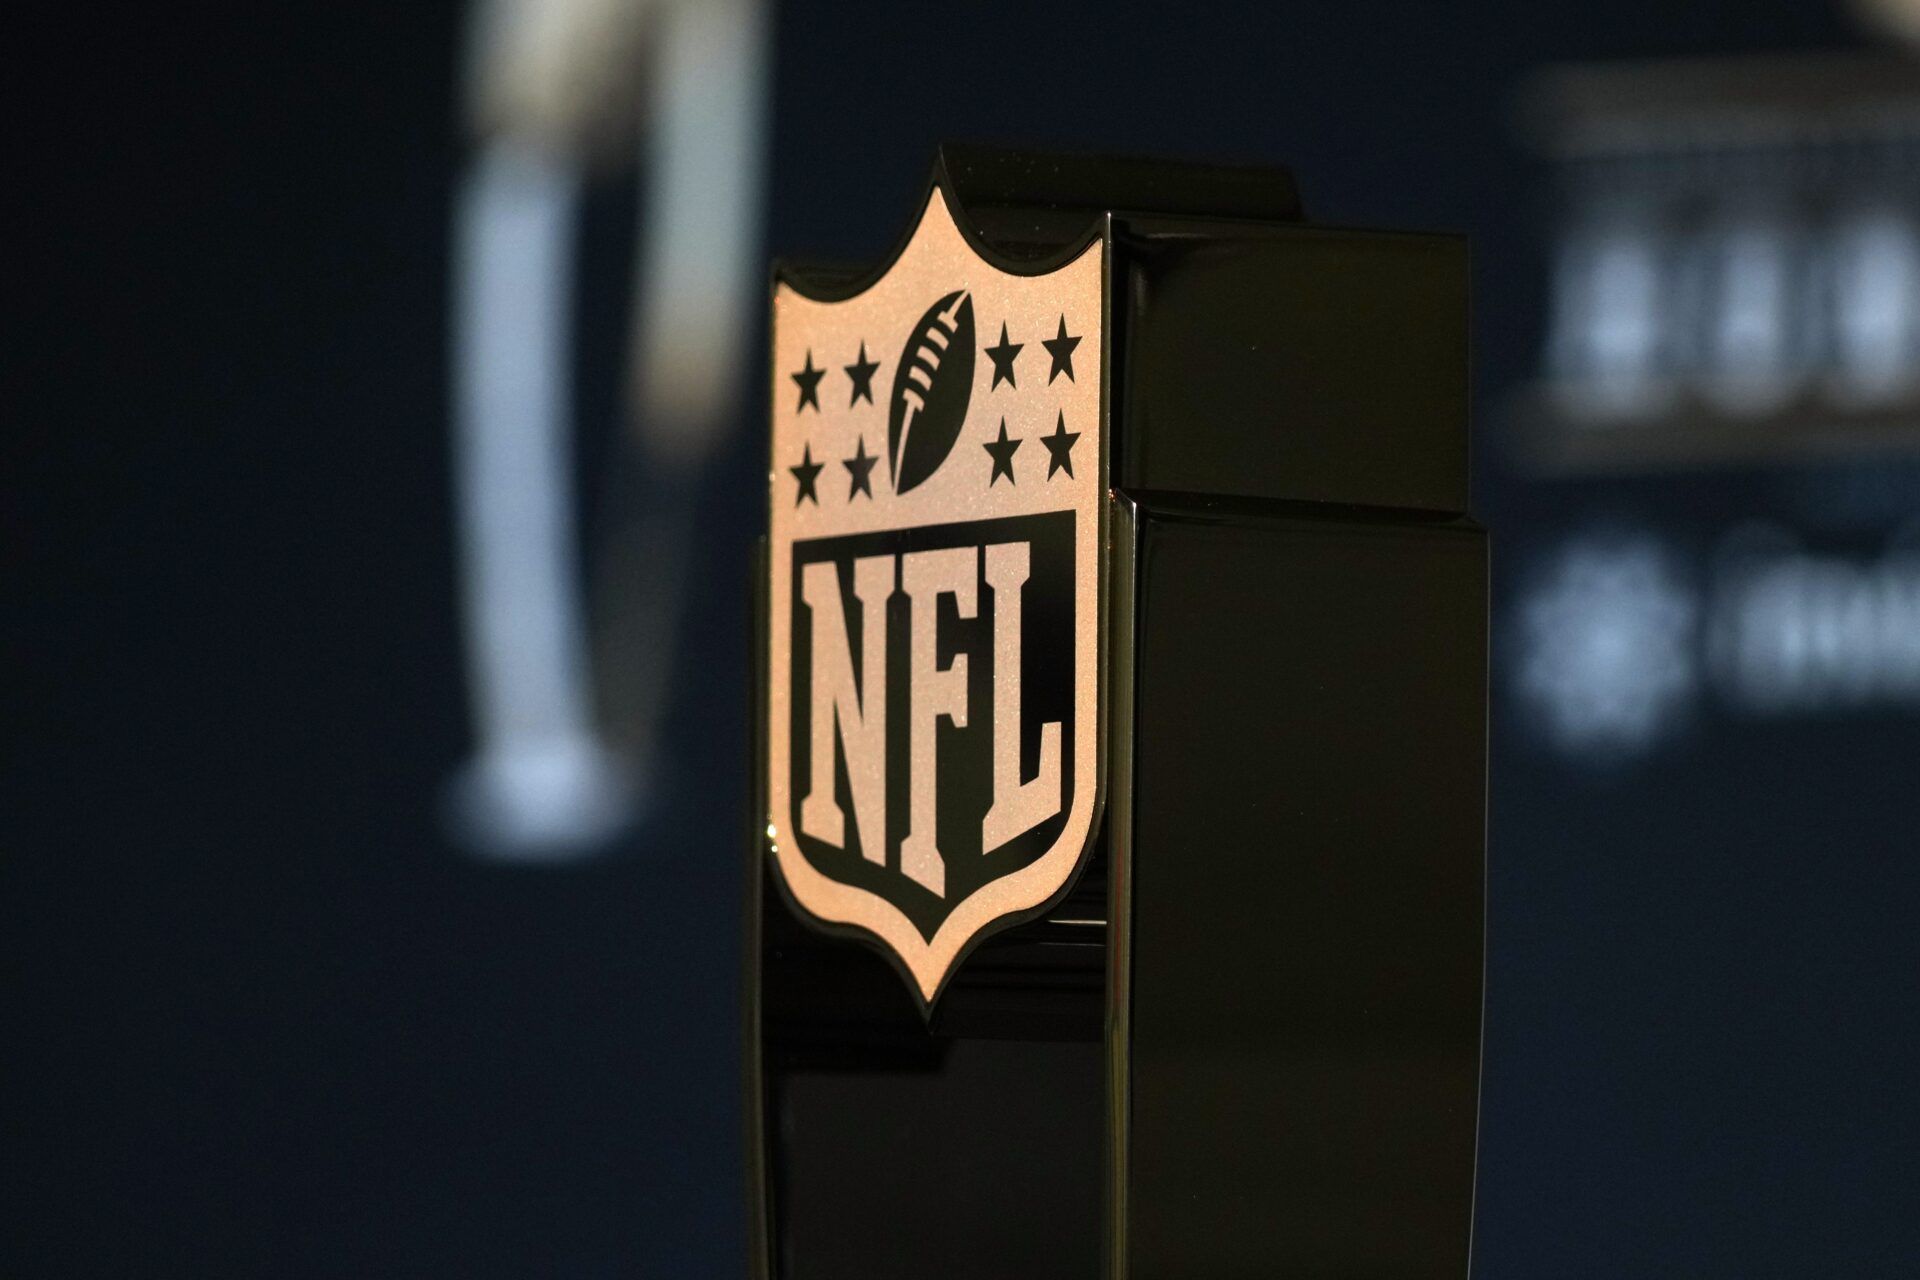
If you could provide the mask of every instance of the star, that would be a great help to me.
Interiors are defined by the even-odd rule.
[[[1017,389],[1014,372],[1014,360],[1025,344],[1009,343],[1007,325],[1003,322],[999,344],[983,349],[993,362],[994,370],[990,390],[1004,381]]]
[[[813,368],[810,348],[807,353],[805,366],[802,371],[790,375],[800,389],[800,397],[796,412],[802,412],[810,404],[819,412],[818,385],[825,371]]]
[[[1039,437],[1042,444],[1046,446],[1050,454],[1047,475],[1049,481],[1057,470],[1065,470],[1070,479],[1074,477],[1070,457],[1071,449],[1082,433],[1066,431],[1064,423],[1064,411],[1059,414],[1055,432],[1049,435]]]
[[[1053,361],[1048,378],[1049,385],[1059,375],[1063,373],[1071,380],[1075,380],[1071,361],[1073,351],[1082,340],[1081,336],[1068,336],[1063,314],[1059,324],[1058,334],[1056,338],[1042,341]]]
[[[843,465],[850,471],[851,480],[849,500],[861,493],[865,493],[870,499],[873,497],[870,474],[878,458],[864,453],[864,437],[860,437],[855,457],[843,460]]]
[[[819,473],[825,464],[813,462],[810,455],[810,444],[804,449],[802,463],[788,468],[800,485],[796,499],[796,508],[801,502],[811,499],[818,506],[818,499],[815,487]]]
[[[879,367],[878,362],[869,361],[862,341],[857,362],[844,367],[853,384],[849,408],[864,398],[869,404],[874,403],[871,384],[875,372]]]
[[[983,446],[993,458],[989,487],[1003,474],[1009,479],[1010,484],[1016,483],[1012,467],[1012,458],[1020,443],[1020,439],[1009,439],[1004,416],[1000,424],[998,442],[987,442]]]

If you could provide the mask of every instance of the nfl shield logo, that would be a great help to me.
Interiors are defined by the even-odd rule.
[[[1037,914],[1068,890],[1090,847],[1098,790],[1105,451],[1103,378],[1106,245],[1098,238],[1044,265],[1002,260],[962,228],[943,185],[933,186],[914,232],[879,275],[835,291],[781,273],[774,290],[767,655],[767,835],[778,876],[801,913],[819,926],[856,932],[889,954],[928,1008],[967,950],[987,934]]]

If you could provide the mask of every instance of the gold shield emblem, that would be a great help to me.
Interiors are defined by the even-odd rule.
[[[962,228],[944,185],[934,185],[912,234],[880,275],[840,292],[782,271],[773,292],[765,781],[770,855],[793,904],[817,926],[858,932],[893,958],[928,1007],[969,948],[987,934],[1039,913],[1069,888],[1088,851],[1099,799],[1100,666],[1106,437],[1103,387],[1106,245],[1099,237],[1041,267],[1000,259]]]

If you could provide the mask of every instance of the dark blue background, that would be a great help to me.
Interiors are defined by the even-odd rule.
[[[300,2],[204,12],[153,6],[43,11],[7,60],[24,102],[11,123],[27,234],[10,245],[1,552],[10,676],[0,842],[0,1274],[735,1276],[744,1266],[736,1072],[745,551],[757,519],[757,422],[744,429],[705,494],[701,582],[673,719],[680,769],[664,809],[611,856],[572,870],[489,867],[446,843],[435,806],[468,745],[454,604],[444,334],[459,14],[452,5]],[[1920,1256],[1914,724],[1850,720],[1701,735],[1652,766],[1578,778],[1542,759],[1496,715],[1488,1022],[1477,1269],[1483,1277],[1913,1275]],[[1844,13],[1804,1],[1181,6],[808,0],[780,12],[769,252],[872,258],[893,241],[937,140],[949,137],[1291,163],[1318,219],[1471,232],[1476,252],[1477,387],[1488,408],[1534,361],[1541,295],[1541,209],[1509,115],[1517,76],[1544,61],[1856,44]],[[1685,513],[1687,491],[1537,489],[1507,475],[1488,411],[1477,499],[1504,570],[1576,500]],[[621,290],[605,290],[586,346],[588,423],[610,429]],[[617,189],[590,257],[621,282]]]

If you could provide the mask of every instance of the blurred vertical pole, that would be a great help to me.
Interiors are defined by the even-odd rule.
[[[488,143],[459,199],[454,344],[455,471],[471,709],[479,749],[456,793],[460,826],[482,847],[501,852],[562,851],[595,841],[619,823],[627,795],[620,768],[601,745],[592,718],[571,478],[571,273],[581,181],[576,166],[510,139]]]
[[[770,27],[766,0],[482,0],[476,7],[472,110],[482,148],[460,197],[455,299],[455,473],[476,755],[454,789],[454,822],[470,844],[501,856],[540,860],[589,853],[637,817],[654,784],[655,741],[671,680],[703,468],[738,416],[743,357],[755,338]],[[630,447],[647,471],[641,492],[616,491],[590,597],[579,560],[573,469],[571,287],[578,206],[589,154],[606,143],[628,139],[636,115],[645,190],[636,263]]]

